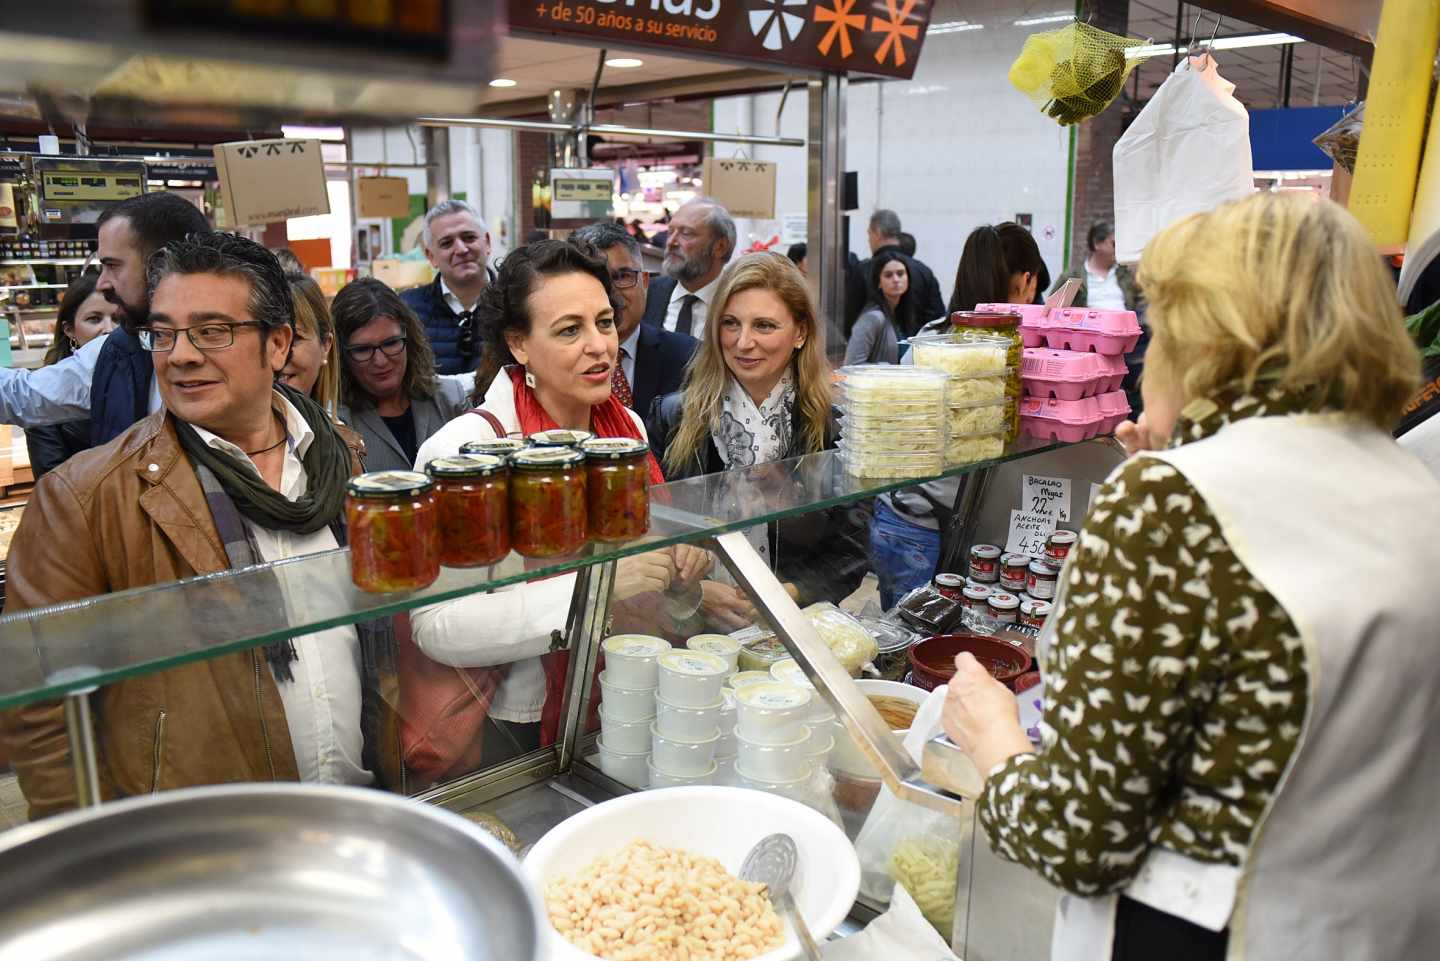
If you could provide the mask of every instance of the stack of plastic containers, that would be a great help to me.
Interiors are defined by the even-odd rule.
[[[1026,346],[1022,364],[1022,381],[1025,394],[1019,407],[1021,432],[1037,438],[1074,442],[1112,432],[1131,410],[1121,386],[1126,372],[1124,354],[1134,349],[1142,330],[1134,312],[1080,308],[1066,308],[1026,315],[1019,329]]]
[[[658,662],[658,688],[655,695],[657,717],[651,729],[652,745],[648,783],[652,788],[713,783],[717,771],[716,758],[721,736],[720,722],[724,704],[722,688],[732,669],[723,657],[702,651],[675,650],[661,655]]]
[[[861,365],[841,368],[843,381],[840,387],[842,422],[839,456],[850,472],[863,477],[922,477],[938,473],[943,466],[947,433],[944,417],[947,377],[941,372],[897,365]]]
[[[1008,339],[962,332],[910,338],[916,369],[941,372],[946,375],[945,404],[946,447],[944,460],[948,467],[998,456],[1003,452],[1005,441],[1015,433],[1015,401],[1019,393],[1018,370],[1007,363],[1013,346]]]
[[[635,789],[647,784],[647,766],[651,749],[651,728],[656,718],[656,696],[660,658],[672,650],[663,638],[641,635],[615,635],[601,642],[607,668],[598,676],[603,700],[599,709],[601,732],[598,748],[600,770],[620,782]]]

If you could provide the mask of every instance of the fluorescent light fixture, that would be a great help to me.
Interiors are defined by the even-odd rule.
[[[948,21],[930,24],[927,30],[927,36],[962,32],[983,29],[985,25],[966,21]]]
[[[1235,36],[1217,39],[1211,44],[1206,41],[1201,41],[1199,45],[1207,45],[1216,50],[1227,49],[1236,49],[1293,44],[1306,42],[1300,37],[1283,33],[1269,33],[1252,35]]]
[[[1018,26],[1032,26],[1074,20],[1076,15],[1072,12],[1062,12],[1053,14],[1014,20],[1013,25]]]
[[[634,58],[621,57],[606,59],[605,65],[613,68],[624,69],[637,68],[643,65],[644,61],[642,59]]]
[[[1206,40],[1197,41],[1197,56],[1206,49],[1223,50],[1285,45],[1305,42],[1303,38],[1283,33],[1270,33],[1235,36],[1216,39],[1213,44]],[[1170,55],[1176,53],[1187,54],[1187,47],[1183,46],[1177,47],[1171,44],[1149,44],[1126,49],[1125,54],[1128,59]]]
[[[517,80],[501,77],[493,79],[489,82],[489,87],[502,88],[508,88],[517,86]]]

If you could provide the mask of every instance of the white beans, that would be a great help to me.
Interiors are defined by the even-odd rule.
[[[744,961],[781,945],[784,931],[762,884],[741,881],[729,874],[717,860],[637,840],[618,852],[597,860],[574,876],[548,884],[545,895],[550,922],[573,946],[609,961]]]

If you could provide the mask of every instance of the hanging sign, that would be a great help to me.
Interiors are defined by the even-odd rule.
[[[913,75],[931,16],[932,0],[509,0],[510,29],[582,36],[599,43],[626,46],[657,46],[672,54],[678,47],[717,56],[762,61],[766,64],[880,75],[909,79]]]
[[[1022,478],[1021,498],[1022,510],[1053,515],[1060,523],[1070,520],[1071,479],[1025,474]]]

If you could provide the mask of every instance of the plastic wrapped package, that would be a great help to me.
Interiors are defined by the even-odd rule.
[[[877,404],[929,404],[938,405],[944,393],[945,383],[944,377],[932,371],[914,367],[878,364],[845,366],[840,369],[842,395],[847,401]]]
[[[1011,377],[1007,371],[995,374],[987,374],[976,376],[953,376],[946,382],[945,399],[947,407],[999,402],[1007,399]]]
[[[1006,404],[965,405],[948,406],[946,418],[948,435],[952,439],[976,434],[1003,431],[1006,426]]]
[[[858,621],[829,602],[818,602],[805,608],[804,612],[832,653],[852,677],[858,677],[865,665],[873,661],[879,650],[876,640]],[[753,626],[731,635],[743,643],[738,662],[742,671],[762,670],[767,671],[777,662],[792,656],[772,631]]]
[[[978,337],[960,337],[950,334],[912,337],[909,342],[917,369],[939,370],[952,375],[967,375],[1000,374],[1006,371],[1010,343],[1006,338]]]
[[[909,430],[898,428],[856,428],[847,423],[842,429],[842,440],[848,450],[857,453],[876,453],[919,454],[943,450],[945,439],[944,422],[937,417],[929,429]]]
[[[839,459],[849,473],[859,477],[877,479],[903,479],[932,477],[943,470],[943,451],[938,450],[932,454],[919,454],[902,456],[891,453],[853,452],[847,449],[842,441],[839,446]]]

